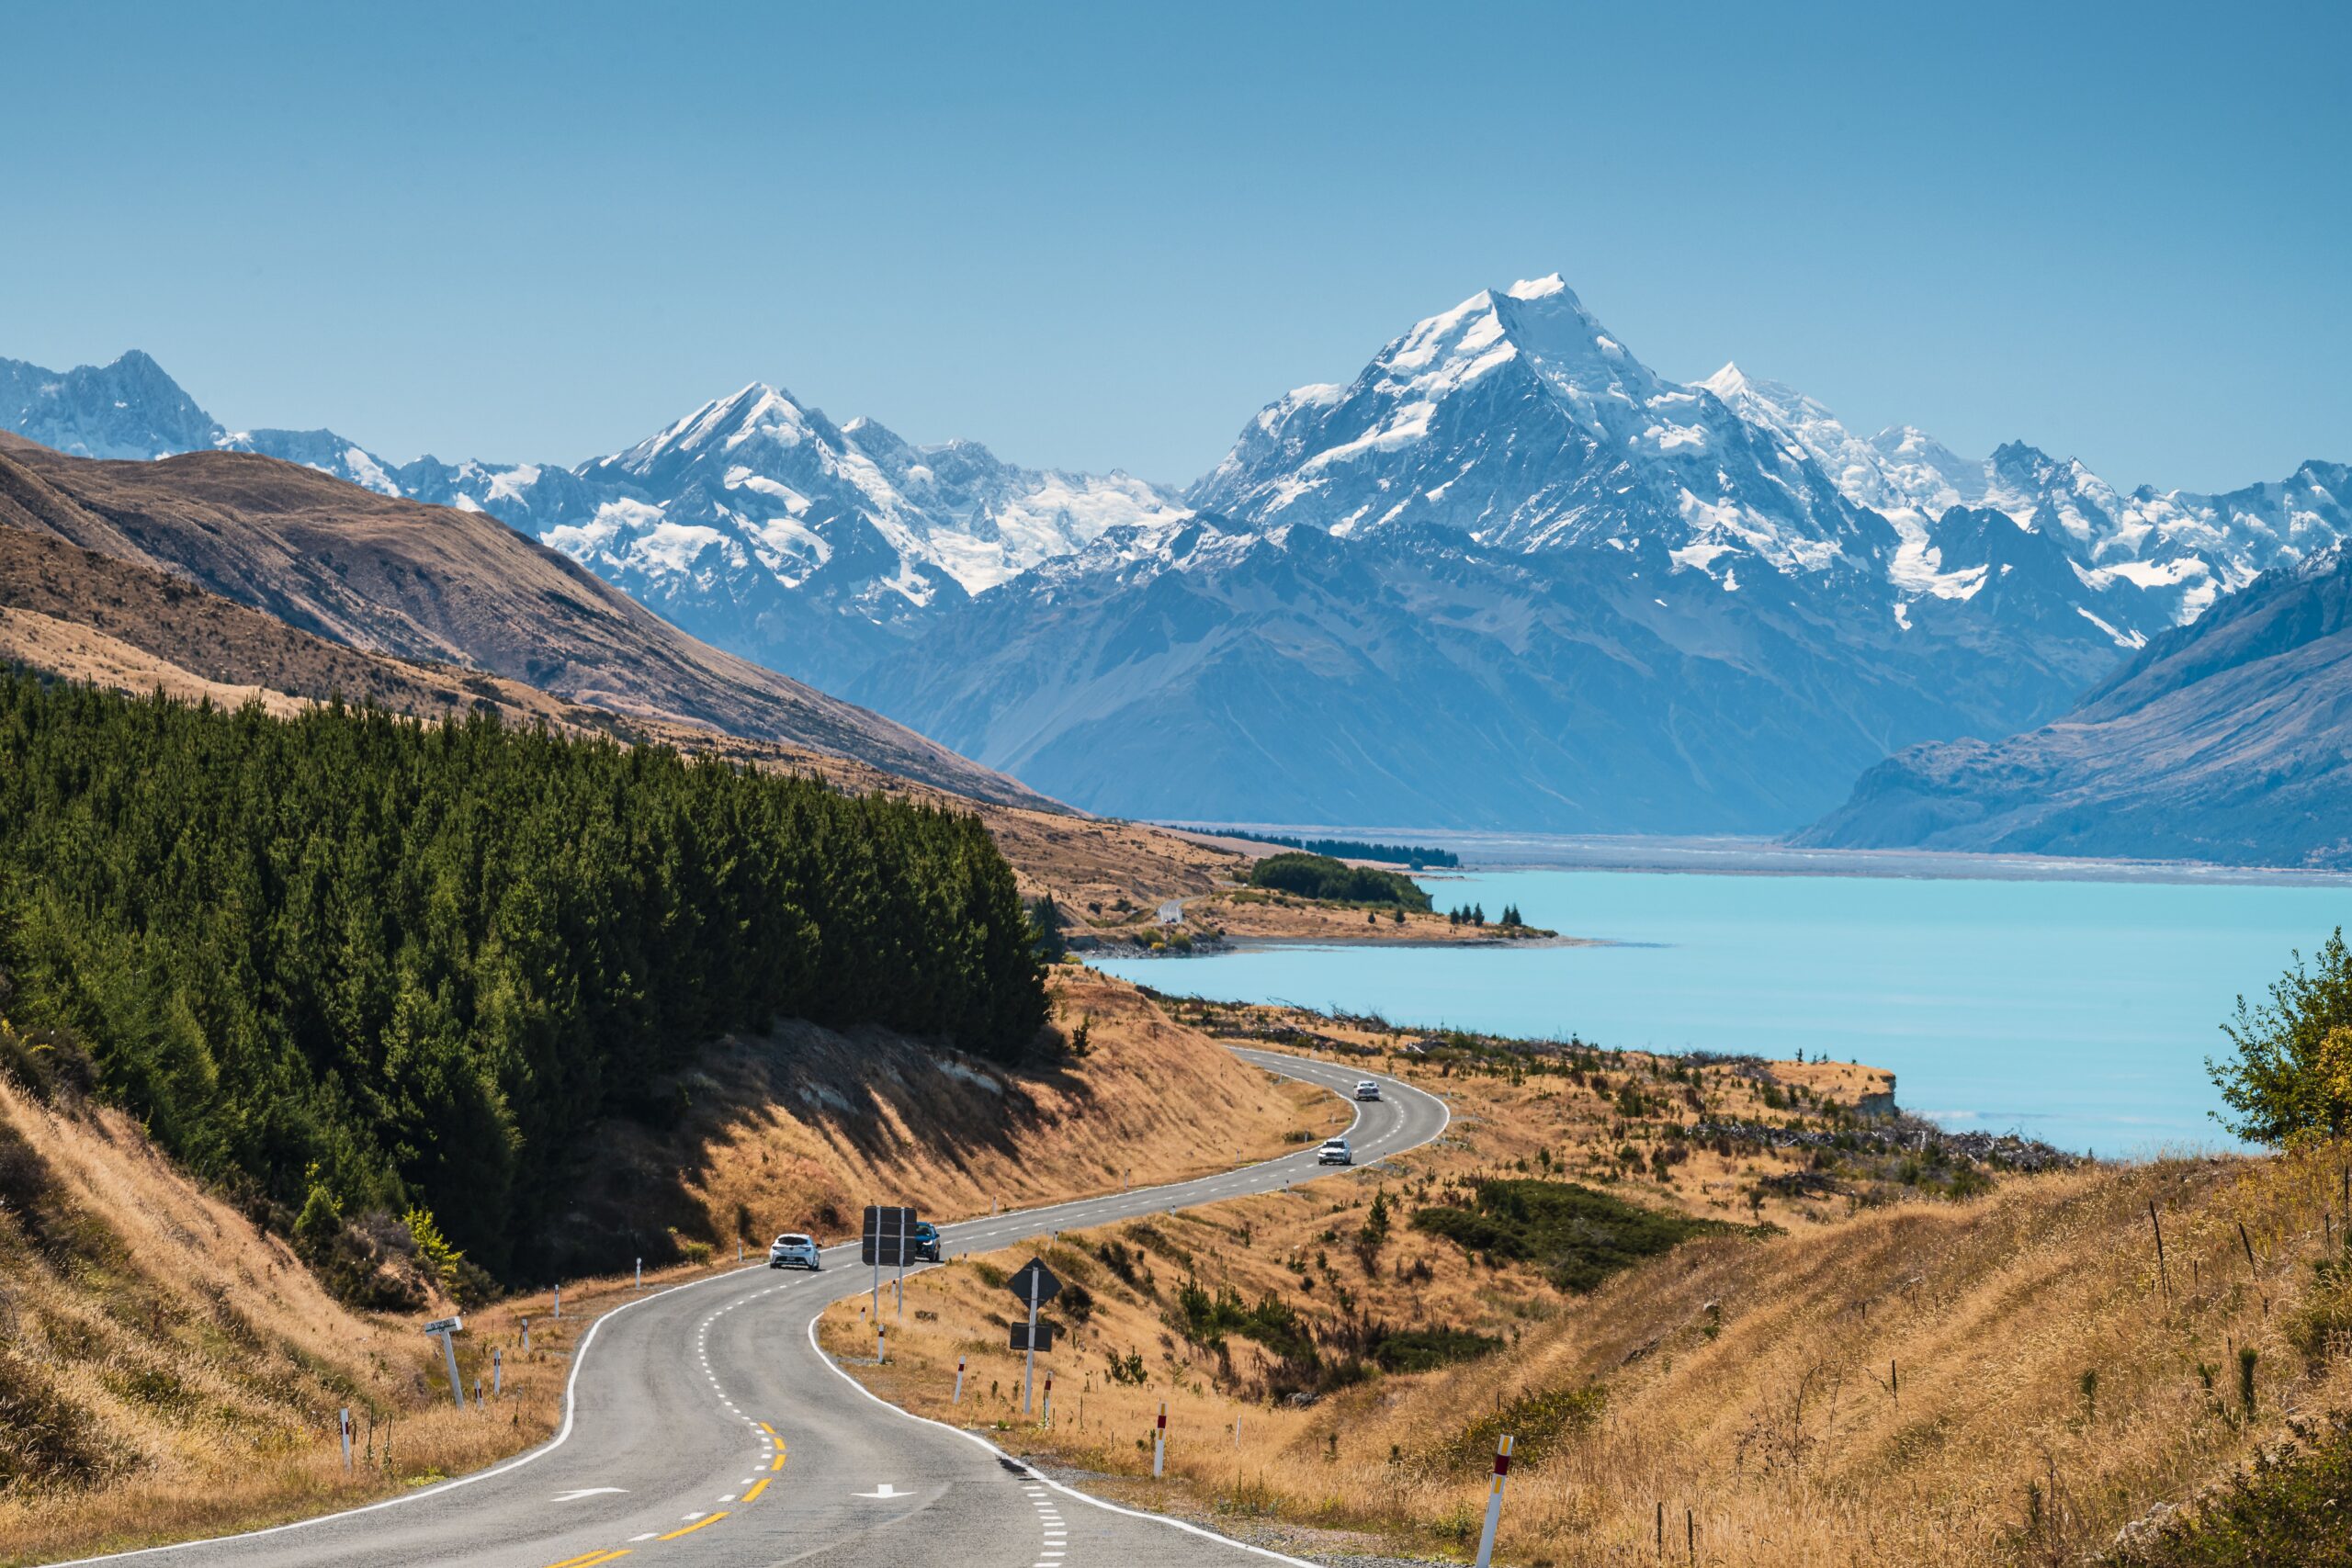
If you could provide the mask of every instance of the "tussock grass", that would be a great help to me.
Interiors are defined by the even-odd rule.
[[[1770,1565],[2078,1562],[2159,1503],[2191,1496],[2301,1418],[2352,1404],[2343,1337],[2309,1327],[2333,1285],[2312,1267],[2343,1237],[2346,1148],[2265,1158],[2189,1157],[2006,1177],[1976,1197],[1772,1201],[1781,1235],[1702,1235],[1574,1295],[1508,1258],[1492,1267],[1401,1227],[1367,1270],[1351,1249],[1375,1190],[1418,1205],[1519,1160],[1531,1146],[1576,1148],[1597,1107],[1500,1077],[1446,1077],[1408,1062],[1395,1065],[1455,1100],[1455,1129],[1444,1145],[1372,1169],[1150,1223],[1184,1265],[1117,1228],[1060,1238],[1066,1251],[1134,1258],[1132,1285],[1101,1263],[1087,1280],[1091,1309],[1057,1353],[1054,1427],[1020,1419],[1017,1358],[1001,1348],[1012,1304],[970,1264],[932,1272],[910,1288],[910,1309],[932,1314],[892,1338],[894,1367],[859,1371],[878,1391],[931,1415],[991,1428],[1011,1447],[1105,1475],[1111,1491],[1193,1514],[1373,1531],[1425,1552],[1473,1545],[1496,1432],[1522,1438],[1506,1510],[1500,1558],[1521,1564],[1654,1563],[1662,1513],[1670,1560]],[[1370,1317],[1488,1332],[1506,1341],[1498,1353],[1430,1371],[1325,1379],[1311,1404],[1282,1400],[1281,1357],[1232,1325],[1214,1346],[1186,1334],[1181,1295],[1188,1275],[1247,1303],[1276,1291],[1315,1322],[1329,1363],[1337,1324]],[[1619,1191],[1705,1215],[1715,1196],[1680,1169]],[[1170,1401],[1170,1483],[1152,1485],[1147,1439],[1160,1399]],[[862,1337],[859,1305],[846,1303],[826,1323],[827,1344],[852,1350]],[[946,1404],[956,1355],[972,1358],[964,1407]],[[2159,1274],[2149,1205],[2163,1216],[2167,1265]],[[1110,1374],[1139,1357],[1142,1384]],[[983,1261],[1002,1269],[1027,1255],[1017,1247]]]

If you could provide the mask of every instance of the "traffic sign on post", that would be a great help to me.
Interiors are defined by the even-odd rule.
[[[436,1335],[441,1338],[453,1398],[458,1408],[464,1410],[466,1403],[455,1355],[452,1335],[462,1330],[462,1317],[456,1315],[427,1323],[421,1331],[429,1336]]]
[[[865,1208],[861,1247],[861,1262],[876,1267],[896,1267],[906,1261],[918,1215],[914,1207],[869,1205]]]
[[[1009,1290],[1027,1306],[1027,1325],[1013,1325],[1013,1348],[1025,1350],[1023,1415],[1031,1413],[1035,1352],[1040,1347],[1040,1326],[1037,1320],[1038,1308],[1059,1293],[1062,1284],[1040,1258],[1034,1258],[1007,1280]],[[1050,1350],[1050,1325],[1043,1347]]]
[[[1017,1322],[1010,1325],[1010,1348],[1017,1351],[1037,1349],[1051,1352],[1057,1325],[1050,1322],[1039,1323],[1034,1326]]]

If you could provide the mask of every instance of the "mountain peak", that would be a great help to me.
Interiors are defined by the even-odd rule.
[[[1519,281],[1512,284],[1506,292],[1509,298],[1524,301],[1530,301],[1565,294],[1570,303],[1576,303],[1576,297],[1568,288],[1561,274],[1555,271],[1538,279]]]

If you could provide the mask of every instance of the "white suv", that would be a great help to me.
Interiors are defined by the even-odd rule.
[[[1331,1165],[1352,1166],[1352,1153],[1348,1140],[1344,1136],[1329,1139],[1321,1145],[1317,1155],[1317,1165]]]
[[[820,1253],[817,1244],[810,1236],[799,1234],[786,1234],[778,1236],[769,1250],[768,1259],[771,1269],[796,1267],[815,1270],[821,1269]]]
[[[1355,1086],[1353,1093],[1354,1099],[1359,1101],[1378,1101],[1381,1098],[1380,1087],[1376,1080],[1365,1079],[1358,1082]]]

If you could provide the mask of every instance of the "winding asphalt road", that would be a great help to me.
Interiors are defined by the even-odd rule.
[[[828,1304],[870,1286],[853,1245],[828,1250],[823,1273],[776,1273],[758,1265],[661,1291],[605,1314],[576,1347],[567,1416],[557,1437],[514,1461],[382,1504],[269,1530],[91,1560],[195,1568],[460,1564],[483,1568],[747,1568],[790,1563],[844,1568],[1124,1568],[1296,1561],[1160,1517],[1123,1510],[1039,1477],[976,1436],[905,1414],[867,1393],[815,1346],[814,1321]],[[1312,1147],[1277,1160],[1177,1185],[1097,1197],[941,1227],[951,1254],[992,1250],[1032,1237],[1272,1190],[1317,1175]],[[1450,1119],[1442,1100],[1385,1077],[1382,1101],[1362,1104],[1351,1134],[1360,1164],[1433,1140]],[[1345,1094],[1364,1073],[1354,1067],[1241,1049],[1243,1061]]]

